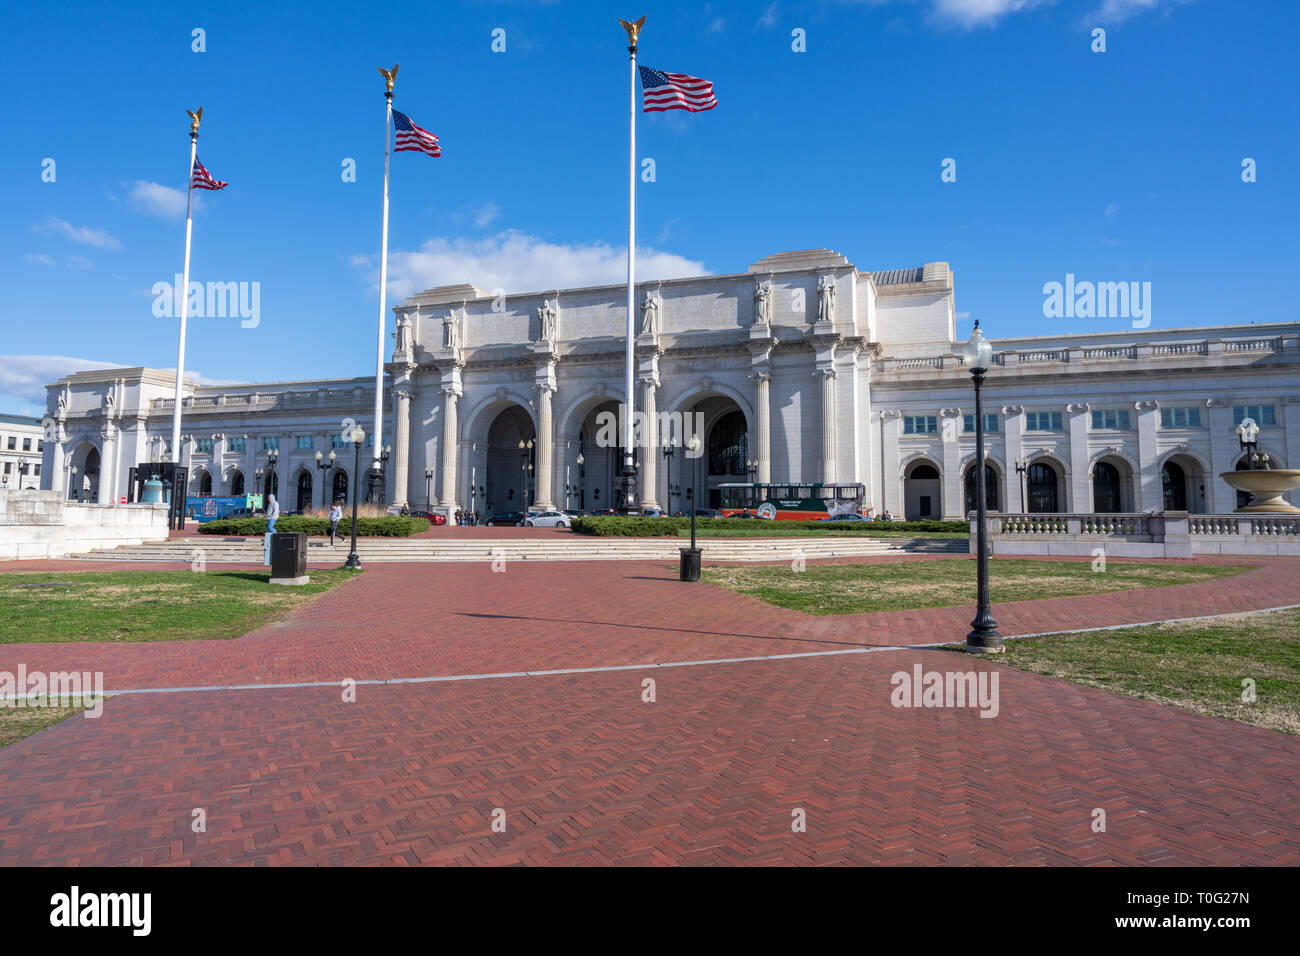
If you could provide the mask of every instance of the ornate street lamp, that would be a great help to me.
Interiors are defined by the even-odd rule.
[[[1016,471],[1020,479],[1021,489],[1022,513],[1028,514],[1028,504],[1026,496],[1026,491],[1025,478],[1029,464],[1028,458],[1020,457],[1014,461]]]
[[[689,549],[680,549],[679,580],[696,582],[700,581],[701,559],[701,551],[696,544],[696,522],[695,491],[698,480],[701,440],[698,435],[692,435],[687,446],[693,454],[691,485],[687,492],[688,506],[690,513],[690,528],[691,536]]]
[[[579,509],[585,511],[585,471],[584,467],[585,457],[581,452],[577,455],[576,460],[579,470],[578,496],[579,498]]]
[[[279,448],[272,448],[267,450],[266,482],[265,486],[267,495],[278,494],[278,480],[275,481],[275,491],[272,490],[272,484],[273,478],[278,478],[276,469],[279,453]]]
[[[662,445],[662,453],[665,459],[666,501],[666,516],[672,517],[672,498],[671,465],[674,454],[674,447],[669,439],[665,439]]]
[[[426,480],[426,510],[431,509],[431,482],[435,471],[431,467],[427,467],[424,472]]]
[[[988,553],[988,530],[982,390],[984,377],[992,362],[993,351],[992,344],[984,338],[976,320],[971,339],[962,345],[957,353],[971,373],[975,396],[976,456],[977,566],[977,612],[972,624],[972,630],[966,635],[966,650],[970,653],[997,653],[1005,650],[990,610]]]
[[[521,439],[518,444],[521,457],[521,474],[522,488],[520,498],[520,507],[522,516],[520,526],[528,519],[528,483],[529,475],[533,468],[531,461],[532,451],[534,447],[534,443],[532,439],[525,441]]]
[[[332,490],[327,479],[328,473],[334,466],[336,459],[336,452],[331,450],[326,460],[320,451],[315,452],[315,458],[316,466],[320,472],[321,476],[322,490],[322,502],[324,506],[328,495],[332,494]]]
[[[1239,439],[1240,449],[1246,453],[1247,470],[1269,470],[1269,456],[1258,452],[1258,438],[1260,427],[1253,419],[1246,417],[1236,428],[1236,433]]]
[[[354,445],[354,468],[352,486],[352,516],[351,549],[344,566],[345,568],[360,569],[361,563],[357,547],[357,518],[358,496],[360,482],[355,479],[359,469],[359,454],[361,446],[365,438],[365,434],[361,426],[354,426],[350,434],[346,436]]]

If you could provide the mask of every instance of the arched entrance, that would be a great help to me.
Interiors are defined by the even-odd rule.
[[[199,474],[198,488],[200,496],[211,496],[213,492],[213,485],[211,473],[204,469]]]
[[[535,499],[537,454],[535,427],[531,416],[525,408],[513,402],[504,406],[491,418],[486,430],[486,440],[482,450],[485,480],[479,483],[483,485],[486,515],[511,511],[525,512]]]
[[[346,503],[348,496],[348,475],[346,471],[341,468],[337,468],[333,474],[332,481],[332,502]]]
[[[986,510],[990,512],[1000,512],[1000,497],[999,476],[993,465],[986,463],[985,468],[985,492]],[[964,513],[968,515],[977,510],[976,500],[976,475],[975,466],[973,462],[967,467],[964,478]]]
[[[300,472],[297,482],[297,500],[296,509],[305,513],[311,509],[313,504],[312,495],[313,481],[311,473],[305,469]]]
[[[100,454],[97,448],[87,443],[78,447],[71,457],[71,466],[77,469],[75,475],[70,472],[69,479],[70,492],[69,497],[73,500],[84,502],[98,502],[100,471]]]
[[[941,475],[936,465],[923,459],[912,463],[906,470],[904,480],[904,520],[934,520],[941,517]]]
[[[688,457],[684,449],[678,448],[674,454],[672,484],[678,486],[680,493],[664,506],[674,512],[687,510],[686,490],[690,487],[694,470],[698,462],[701,488],[695,507],[721,508],[721,492],[718,486],[725,483],[746,482],[750,480],[746,462],[750,457],[747,413],[735,399],[727,395],[714,393],[706,395],[681,408],[682,420],[680,431],[687,441],[702,425],[703,455],[699,460]]]
[[[237,497],[245,495],[245,480],[242,471],[237,469],[232,472],[230,481],[231,483],[231,495]]]
[[[1054,466],[1044,461],[1039,461],[1030,465],[1026,476],[1027,498],[1027,512],[1032,513],[1059,513],[1059,497],[1058,488],[1060,479]]]

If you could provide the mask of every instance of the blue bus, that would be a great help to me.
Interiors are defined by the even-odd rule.
[[[262,495],[244,495],[226,497],[204,496],[188,496],[186,500],[186,517],[201,523],[227,517],[233,512],[243,509],[250,511],[256,511],[262,507]]]

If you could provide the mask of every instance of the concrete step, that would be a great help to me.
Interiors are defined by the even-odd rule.
[[[584,538],[565,540],[512,539],[467,540],[393,539],[365,539],[358,541],[358,552],[363,561],[444,561],[541,560],[564,561],[587,560],[676,560],[680,549],[688,544],[682,539],[636,539]],[[920,553],[967,554],[969,545],[965,539],[878,539],[840,538],[732,539],[703,539],[698,542],[707,561],[759,561],[792,560],[799,555],[815,558]],[[191,563],[200,553],[207,563],[261,563],[263,545],[259,539],[213,539],[191,538],[91,552],[77,557],[87,560],[107,560]],[[348,545],[311,541],[308,545],[308,563],[342,561],[348,553]]]

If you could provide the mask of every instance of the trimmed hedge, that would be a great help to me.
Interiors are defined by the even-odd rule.
[[[377,518],[359,517],[357,521],[357,535],[367,537],[406,537],[427,531],[431,525],[427,519],[417,517],[390,516]],[[228,536],[263,536],[266,532],[266,519],[262,517],[249,518],[221,519],[199,524],[199,533],[204,534]],[[303,516],[284,516],[277,520],[276,530],[283,532],[305,532],[310,535],[318,536],[329,535],[329,519]],[[351,535],[351,518],[346,514],[339,526],[340,533]]]
[[[933,533],[938,532],[969,533],[969,524],[964,521],[942,521],[936,520],[883,522],[811,521],[794,521],[784,520],[772,522],[762,520],[725,518],[696,518],[697,533],[707,535],[711,529],[722,528],[752,532],[754,537],[762,537],[770,528],[779,528],[782,532],[797,531],[809,533],[862,534]],[[690,527],[690,517],[646,518],[642,517],[597,516],[572,519],[572,528],[575,533],[596,536],[660,537],[677,535]]]

